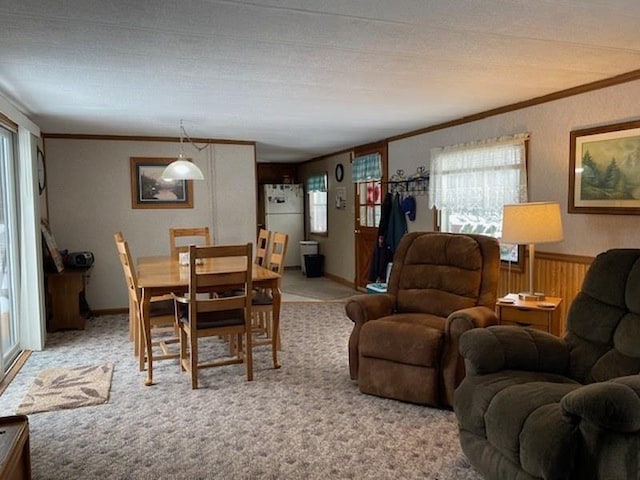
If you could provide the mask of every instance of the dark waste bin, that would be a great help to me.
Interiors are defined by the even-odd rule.
[[[324,255],[320,254],[308,254],[304,255],[306,275],[308,277],[320,277],[323,275],[323,271]]]

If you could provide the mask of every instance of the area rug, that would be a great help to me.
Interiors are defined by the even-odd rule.
[[[79,407],[102,404],[108,401],[113,369],[113,363],[106,363],[101,365],[48,369],[39,373],[21,403],[17,410],[16,414],[30,414],[40,412],[75,408]]]

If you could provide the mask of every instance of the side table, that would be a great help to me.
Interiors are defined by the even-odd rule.
[[[517,294],[510,294],[497,300],[496,306],[496,312],[499,324],[506,325],[513,325],[532,328],[548,332],[553,334],[559,336],[560,323],[559,319],[560,311],[558,307],[563,300],[558,297],[547,297],[543,300],[529,301],[521,300]]]
[[[19,416],[0,417],[0,479],[22,480],[31,479],[31,470],[28,417],[19,414]]]

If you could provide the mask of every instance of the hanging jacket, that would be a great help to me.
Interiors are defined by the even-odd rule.
[[[389,220],[389,224],[386,237],[386,241],[392,253],[394,254],[402,236],[407,232],[407,225],[405,213],[402,211],[399,194],[397,192],[393,198],[391,210],[391,215]]]
[[[389,222],[391,215],[391,207],[393,202],[393,198],[391,194],[387,192],[382,203],[382,208],[380,212],[380,222],[378,225],[378,237],[376,240],[376,245],[373,249],[373,255],[371,258],[371,266],[369,269],[369,282],[384,282],[387,277],[387,264],[393,260],[393,255],[387,243],[387,232],[389,228]]]

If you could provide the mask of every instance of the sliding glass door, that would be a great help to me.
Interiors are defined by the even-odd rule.
[[[16,217],[17,213],[15,173],[16,151],[16,134],[0,126],[0,289],[0,379],[20,352],[19,343],[19,334],[15,298],[18,268],[17,261],[17,228]]]

